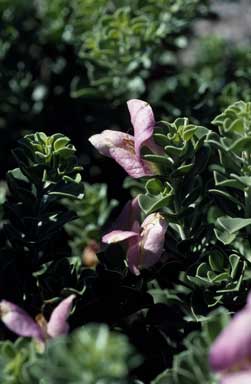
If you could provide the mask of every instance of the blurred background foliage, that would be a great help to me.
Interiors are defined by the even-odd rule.
[[[71,211],[75,212],[78,218],[72,222],[65,225],[66,231],[71,239],[69,243],[72,250],[72,256],[77,257],[82,254],[84,250],[88,245],[96,243],[97,250],[99,249],[98,245],[101,240],[101,231],[106,223],[112,211],[119,203],[114,199],[108,200],[107,191],[107,184],[92,184],[84,183],[85,197],[80,200],[63,199],[63,204],[67,206]]]
[[[104,325],[93,325],[80,328],[69,336],[53,341],[49,343],[45,353],[39,353],[34,343],[21,338],[17,339],[15,343],[10,341],[0,342],[0,374],[1,382],[5,384],[58,384],[63,382],[66,384],[95,384],[99,383],[110,384],[128,384],[133,382],[130,379],[132,370],[141,363],[141,358],[130,344],[126,336],[118,333],[109,331],[108,327]]]
[[[210,123],[214,116],[230,104],[238,100],[249,101],[251,96],[250,86],[251,76],[250,68],[251,60],[251,51],[249,45],[242,44],[234,45],[229,41],[225,41],[221,36],[214,35],[204,37],[200,37],[195,43],[191,53],[188,48],[182,54],[181,61],[176,69],[176,73],[163,80],[155,82],[149,93],[149,101],[154,105],[158,105],[161,109],[164,115],[170,118],[177,116],[186,116],[191,118],[195,121],[206,124]]]
[[[140,0],[133,1],[129,0],[99,0],[95,4],[91,1],[75,0],[70,4],[62,0],[51,2],[46,0],[38,1],[40,15],[44,22],[45,29],[42,33],[49,39],[65,42],[70,42],[74,45],[77,56],[87,70],[89,84],[79,90],[74,90],[73,95],[90,95],[98,93],[103,94],[105,98],[112,99],[123,96],[128,98],[142,95],[146,88],[145,83],[151,72],[159,65],[169,59],[168,52],[175,51],[186,44],[185,35],[193,19],[206,12],[207,1],[191,0],[180,1],[166,0],[155,2],[151,0],[144,1]],[[77,79],[74,82],[76,86]]]

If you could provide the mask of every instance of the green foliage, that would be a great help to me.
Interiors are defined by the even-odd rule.
[[[129,343],[127,337],[122,334],[108,330],[108,326],[91,324],[76,330],[70,335],[49,342],[44,352],[38,352],[36,344],[23,338],[16,339],[16,342],[6,341],[0,341],[0,375],[1,383],[6,384],[54,384],[63,382],[67,384],[77,383],[96,384],[100,382],[109,384],[114,383],[128,383],[129,374],[132,369],[139,365],[141,359],[134,349]]]
[[[42,63],[46,58],[41,53],[41,46],[39,49],[38,25],[38,21],[34,16],[34,1],[27,2],[24,0],[16,0],[12,1],[6,0],[0,1],[0,17],[1,21],[0,40],[0,70],[0,79],[1,83],[0,98],[0,108],[1,114],[0,127],[7,129],[11,124],[12,132],[8,132],[10,137],[15,136],[15,131],[21,128],[12,125],[15,120],[25,122],[35,115],[40,112],[43,107],[43,102],[47,92],[46,83],[45,78],[44,81],[37,67],[38,60]],[[36,66],[36,71],[33,70]]]
[[[247,139],[250,135],[251,131],[251,102],[247,103],[240,101],[230,106],[221,114],[214,119],[213,122],[219,129],[220,134],[223,136],[223,142],[226,146],[228,150],[232,150],[237,153],[241,152],[248,148],[248,143]]]
[[[0,182],[0,220],[4,219],[3,218],[3,213],[4,215],[3,208],[4,204],[6,200],[7,188],[7,186],[5,182]]]
[[[186,44],[185,32],[189,27],[191,23],[201,12],[205,12],[207,1],[195,0],[176,1],[170,0],[161,0],[156,3],[151,0],[143,1],[124,0],[119,2],[115,0],[100,0],[94,3],[88,0],[75,0],[70,3],[63,0],[51,1],[43,0],[40,5],[39,12],[44,28],[44,35],[56,40],[69,42],[74,44],[77,55],[88,72],[89,86],[81,86],[81,78],[80,84],[73,92],[74,96],[85,95],[93,95],[95,87],[108,98],[123,94],[131,95],[142,94],[145,89],[145,80],[154,66],[158,63],[163,63],[168,60],[168,51],[174,51]]]
[[[127,338],[121,334],[110,332],[107,326],[103,325],[89,325],[75,331],[71,335],[50,342],[44,354],[39,357],[35,363],[26,365],[26,379],[25,383],[30,384],[55,384],[64,382],[65,384],[72,383],[81,384],[83,383],[90,384],[105,383],[103,384],[128,383],[127,379],[130,369],[134,368],[141,361],[135,353],[133,349],[129,344]]]
[[[219,129],[220,137],[216,135],[212,140],[212,144],[218,149],[219,155],[219,164],[213,166],[214,172],[215,188],[211,189],[211,193],[215,194],[225,200],[225,204],[219,206],[220,210],[218,211],[216,219],[215,232],[218,239],[225,244],[232,244],[238,238],[246,239],[249,235],[250,231],[250,216],[251,212],[250,205],[250,173],[251,167],[249,151],[251,119],[251,103],[245,103],[241,101],[235,103],[229,107],[221,114],[215,118],[213,122]]]
[[[85,247],[93,240],[100,243],[101,237],[101,229],[106,222],[112,210],[117,204],[116,200],[109,201],[107,195],[107,186],[104,184],[92,184],[84,183],[85,195],[83,199],[79,200],[75,200],[65,199],[63,203],[72,211],[76,213],[77,219],[70,223],[66,224],[65,228],[70,237],[70,244],[72,251],[72,255],[77,256],[81,255]]]
[[[250,72],[251,56],[249,47],[244,45],[237,46],[224,40],[221,36],[214,35],[193,40],[193,45],[182,53],[182,62],[178,64],[175,69],[168,77],[154,80],[149,88],[149,93],[147,100],[153,105],[161,107],[164,113],[172,118],[176,116],[186,116],[202,123],[208,124],[213,117],[229,105],[239,100],[249,101],[251,97],[250,88]]]
[[[168,214],[178,217],[181,205],[183,210],[187,208],[198,198],[198,194],[201,186],[200,173],[206,165],[209,155],[207,147],[203,146],[203,141],[209,132],[206,128],[194,125],[189,123],[188,119],[179,118],[172,123],[163,122],[162,126],[156,130],[154,137],[157,143],[164,148],[165,153],[162,155],[145,154],[144,158],[155,163],[160,167],[161,175],[164,175],[165,183],[158,179],[151,179],[146,184],[146,193],[139,197],[140,204],[144,212],[148,214],[161,208],[168,206]],[[179,201],[175,202],[173,196],[179,194]],[[192,180],[190,177],[191,174],[196,175]],[[189,175],[189,183],[187,175]]]
[[[62,227],[67,222],[74,218],[75,214],[64,208],[59,209],[57,206],[62,197],[70,197],[74,199],[79,199],[83,197],[83,186],[81,182],[81,176],[79,172],[82,168],[77,165],[77,160],[75,154],[75,148],[70,144],[70,140],[66,137],[60,134],[56,134],[48,137],[43,133],[37,133],[26,136],[19,141],[19,147],[13,152],[19,167],[9,172],[7,176],[8,184],[11,196],[7,205],[7,211],[9,222],[6,227],[8,238],[14,248],[22,247],[24,251],[28,249],[33,254],[33,258],[37,257],[42,244],[48,242]],[[35,265],[39,260],[34,260]]]
[[[20,338],[15,343],[10,341],[0,341],[0,375],[1,383],[6,384],[25,384],[23,373],[23,367],[29,360],[31,364],[35,359],[35,351],[33,356],[32,349],[32,344],[24,339]]]
[[[229,316],[226,310],[222,308],[214,312],[208,316],[207,320],[201,323],[201,331],[196,331],[190,334],[185,338],[183,343],[185,348],[185,350],[179,354],[174,356],[173,365],[171,369],[169,369],[158,376],[151,384],[196,384],[200,383],[207,384],[216,384],[219,382],[216,378],[210,371],[208,364],[208,350],[215,338],[227,324],[229,320]]]
[[[238,254],[226,254],[221,250],[213,249],[209,252],[209,256],[205,255],[204,260],[197,267],[196,271],[192,270],[188,272],[187,279],[200,289],[205,289],[205,300],[208,306],[212,307],[218,304],[223,298],[225,293],[234,293],[240,291],[241,285],[242,284],[246,267],[246,263]]]
[[[162,155],[144,154],[144,158],[158,165],[161,174],[144,182],[145,192],[139,195],[140,206],[146,214],[158,211],[165,216],[169,226],[167,232],[165,249],[166,253],[163,258],[162,269],[156,279],[162,287],[169,265],[175,265],[176,276],[172,281],[173,292],[182,311],[193,320],[199,320],[209,308],[222,304],[229,305],[233,299],[243,300],[243,291],[249,286],[250,272],[250,229],[251,223],[250,196],[250,156],[248,150],[250,138],[250,103],[239,101],[230,106],[212,122],[220,128],[218,134],[204,127],[189,123],[185,118],[176,119],[173,123],[161,122],[154,135],[155,140],[164,150]],[[168,303],[168,298],[151,289],[151,294],[163,297],[160,301]],[[182,285],[187,288],[182,290]]]
[[[83,169],[77,165],[76,151],[69,138],[61,134],[55,134],[49,137],[43,132],[27,135],[19,141],[19,147],[13,152],[23,176],[34,183],[37,188],[43,188],[48,190],[48,195],[59,195],[67,197],[72,197],[81,198],[82,196],[81,192],[82,190],[80,183],[81,177],[78,172]]]
[[[19,141],[19,146],[13,151],[18,167],[8,172],[7,178],[9,193],[5,205],[5,220],[1,237],[2,244],[1,261],[2,268],[1,273],[1,296],[16,301],[22,302],[29,294],[33,295],[37,306],[41,308],[41,293],[43,298],[59,297],[65,285],[82,289],[83,283],[78,287],[76,280],[76,271],[71,268],[66,256],[70,256],[66,238],[61,239],[64,225],[75,218],[76,214],[61,204],[62,198],[75,199],[82,199],[84,190],[80,172],[82,168],[78,166],[74,147],[68,138],[59,133],[48,137],[42,132],[33,134],[27,135]],[[52,270],[59,272],[61,277],[57,279],[57,286],[51,275]],[[18,291],[14,290],[13,280],[18,285]],[[37,290],[40,283],[40,292]]]

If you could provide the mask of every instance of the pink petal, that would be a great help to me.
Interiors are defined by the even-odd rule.
[[[102,240],[103,242],[108,244],[120,242],[128,239],[133,237],[137,237],[139,236],[138,233],[131,231],[127,231],[115,230],[103,236]]]
[[[217,338],[211,348],[209,356],[209,361],[212,368],[216,371],[221,371],[225,370],[230,369],[238,364],[240,364],[247,359],[251,359],[251,309],[248,305],[245,308],[235,315],[229,324]]]
[[[247,371],[243,372],[230,374],[224,377],[223,378],[220,383],[221,384],[250,384],[251,382],[251,371]]]
[[[8,301],[2,300],[0,303],[0,315],[1,319],[8,329],[9,329],[18,335],[21,336],[34,338],[40,341],[44,341],[44,337],[42,331],[33,319],[29,316],[27,312],[22,309],[18,306]]]
[[[139,238],[131,238],[129,241],[128,247],[127,256],[128,267],[131,272],[136,275],[139,275],[140,273],[138,266],[140,262],[140,243]]]
[[[136,99],[132,99],[127,102],[128,109],[130,114],[131,120],[134,130],[135,146],[135,150],[137,159],[140,159],[140,152],[143,145],[150,139],[151,143],[155,124],[154,114],[150,105],[144,101]]]
[[[89,138],[89,140],[94,147],[102,154],[113,159],[132,177],[137,178],[145,176],[151,176],[159,172],[155,166],[149,162],[141,160],[136,157],[134,146],[134,138],[130,135],[122,132],[109,130],[105,130],[100,134],[95,135]]]
[[[47,326],[47,332],[49,336],[53,338],[59,336],[67,334],[69,330],[69,326],[67,322],[67,320],[70,314],[72,307],[72,303],[75,297],[75,295],[70,295],[70,296],[63,300],[53,311]]]
[[[158,213],[154,213],[146,217],[141,226],[142,230],[141,235],[142,240],[141,242],[141,246],[143,254],[142,262],[141,266],[146,268],[151,266],[155,264],[160,258],[163,251],[165,238],[165,234],[167,229],[167,223],[164,217]]]
[[[112,157],[110,151],[113,147],[122,147],[124,146],[123,142],[127,142],[131,143],[132,149],[134,148],[134,139],[132,135],[118,131],[108,130],[104,130],[102,133],[94,135],[89,138],[90,143],[103,155],[108,157]]]
[[[131,230],[134,223],[139,221],[140,219],[140,214],[141,212],[138,201],[138,197],[135,197],[134,199],[127,202],[122,211],[116,220],[113,226],[114,229],[119,229],[124,231]]]
[[[246,307],[247,307],[251,308],[251,290],[248,295],[247,300]]]
[[[130,177],[135,178],[139,178],[147,176],[152,176],[158,174],[158,170],[155,165],[147,161],[138,159],[136,155],[129,142],[124,142],[124,147],[115,147],[110,150],[111,157],[127,172]]]

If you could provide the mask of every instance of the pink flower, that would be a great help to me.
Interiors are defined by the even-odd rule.
[[[127,241],[127,254],[128,266],[132,273],[139,275],[141,268],[147,268],[152,266],[157,262],[162,254],[167,226],[166,220],[159,213],[155,213],[148,215],[140,226],[139,220],[139,206],[138,206],[137,198],[126,205],[118,219],[115,227],[120,228],[114,230],[103,237],[102,241],[108,244]]]
[[[36,317],[36,321],[31,318],[28,313],[18,306],[3,299],[0,303],[0,317],[3,322],[9,329],[17,334],[18,336],[31,337],[42,343],[45,343],[47,339],[67,334],[69,329],[69,326],[67,322],[72,306],[72,302],[76,295],[71,295],[65,299],[53,310],[48,323],[41,314]]]
[[[133,99],[127,102],[132,124],[134,129],[134,136],[118,131],[106,130],[99,134],[91,136],[89,140],[94,147],[102,154],[105,156],[113,158],[131,177],[136,178],[158,174],[158,169],[154,164],[148,161],[141,159],[140,155],[142,146],[147,146],[153,153],[162,153],[162,149],[153,142],[153,134],[155,123],[153,112],[149,104],[141,100]]]
[[[249,294],[247,304],[240,312],[235,315],[229,324],[217,338],[211,348],[209,356],[209,361],[213,371],[220,372],[222,379],[220,384],[244,384],[251,383],[251,294]]]
[[[251,382],[251,372],[249,371],[246,372],[236,373],[232,373],[231,375],[227,375],[226,377],[222,379],[221,384],[250,384]]]

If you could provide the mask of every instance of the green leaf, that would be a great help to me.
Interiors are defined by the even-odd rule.
[[[243,151],[249,151],[250,149],[251,142],[251,138],[249,135],[248,137],[244,137],[237,140],[228,148],[228,151],[233,152],[239,153]]]
[[[243,208],[243,204],[233,196],[229,193],[225,191],[223,191],[219,189],[211,189],[207,192],[215,194],[223,198],[224,199],[228,200],[232,202],[238,206],[242,206]]]
[[[174,384],[173,381],[173,374],[171,369],[167,369],[155,378],[151,383],[152,384]]]
[[[251,219],[241,218],[235,218],[227,216],[223,216],[225,217],[219,217],[217,220],[217,224],[222,228],[231,234],[234,234],[240,230],[250,225],[251,225]]]
[[[153,195],[157,195],[163,192],[164,187],[161,181],[157,179],[152,179],[148,180],[145,187],[148,193]]]
[[[157,165],[161,165],[167,167],[167,168],[171,168],[173,165],[171,161],[166,157],[168,156],[160,155],[145,154],[143,157],[145,160],[150,161],[157,164]]]
[[[229,232],[220,230],[218,229],[214,229],[214,232],[218,240],[222,242],[225,245],[231,244],[235,239],[236,238],[236,234],[230,234]]]
[[[212,344],[216,338],[220,333],[228,324],[230,320],[230,316],[228,311],[223,308],[219,308],[219,309],[212,313],[208,318],[203,324],[203,328],[208,344]]]
[[[160,195],[155,196],[146,194],[144,196],[143,194],[139,195],[139,203],[141,208],[147,215],[151,213],[162,209],[163,208],[167,207],[170,203],[172,199],[172,193],[170,193],[170,194],[166,196]]]
[[[214,251],[209,256],[209,264],[213,271],[217,272],[221,272],[224,267],[225,261],[224,255],[220,252]]]

